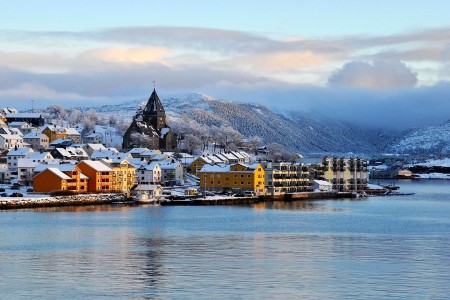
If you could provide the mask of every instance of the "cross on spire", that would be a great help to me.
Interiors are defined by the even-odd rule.
[[[156,87],[156,82],[157,81],[153,80],[154,90]]]

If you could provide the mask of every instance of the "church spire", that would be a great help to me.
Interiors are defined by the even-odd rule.
[[[156,92],[155,87],[143,111],[143,114],[146,115],[155,115],[159,112],[164,112],[164,109],[160,100]]]

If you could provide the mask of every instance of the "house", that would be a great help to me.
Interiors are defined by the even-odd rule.
[[[39,113],[7,113],[5,117],[7,120],[8,124],[12,122],[26,122],[30,124],[35,127],[39,127],[44,125],[45,124],[45,120],[43,116]]]
[[[219,191],[224,192],[233,190],[238,192],[251,191],[259,195],[265,193],[264,174],[264,170],[261,164],[257,163],[251,164],[243,164],[239,163],[230,165],[224,164],[209,165],[209,164],[204,165],[202,169],[198,171],[198,175],[200,178],[200,188],[207,192],[209,190],[214,191]]]
[[[147,148],[134,148],[128,151],[128,153],[134,158],[140,158],[142,153],[145,153],[143,152],[150,150]]]
[[[16,171],[18,167],[18,160],[21,158],[25,158],[29,153],[34,152],[31,148],[17,148],[17,147],[11,149],[6,156],[7,158],[7,164],[8,166],[11,170]]]
[[[94,132],[95,133],[92,133],[88,134],[83,137],[83,142],[87,144],[103,144],[103,134]]]
[[[137,180],[139,184],[148,184],[161,183],[161,175],[162,173],[161,168],[158,162],[148,162],[148,163],[140,165],[140,166],[136,171],[137,176]]]
[[[7,181],[9,181],[11,178],[11,171],[8,167],[7,164],[0,164],[0,181],[1,183]]]
[[[67,139],[67,135],[59,126],[53,125],[47,124],[49,125],[44,126],[41,132],[45,134],[49,137],[49,142],[51,143],[59,139]]]
[[[78,161],[90,159],[89,158],[87,154],[84,150],[83,148],[69,147],[65,148],[56,148],[52,150],[50,152],[53,157],[58,159],[67,160],[74,160]]]
[[[162,152],[161,151],[157,149],[152,149],[154,150],[147,150],[140,153],[140,157],[143,158],[148,161],[151,161],[153,157],[155,157],[162,154]],[[166,158],[168,158],[167,156]],[[156,160],[158,160],[157,158]]]
[[[35,169],[38,165],[43,164],[59,164],[60,160],[55,159],[51,158],[48,158],[41,160],[35,158],[31,158],[27,157],[28,158],[22,158],[18,160],[17,166],[18,178],[18,182],[25,185],[29,185],[33,182],[34,172]]]
[[[178,161],[174,159],[166,159],[168,160],[160,161],[159,163],[161,170],[161,180],[164,184],[172,186],[175,185],[180,185],[184,183],[184,172],[182,164]]]
[[[30,144],[31,148],[37,151],[43,150],[48,148],[49,146],[49,140],[48,136],[42,133],[36,132],[32,132],[27,134],[23,137],[23,141],[26,143]]]
[[[176,140],[172,131],[166,122],[166,117],[165,110],[154,88],[153,91],[145,107],[137,112],[130,126],[124,134],[122,149],[131,149],[135,147],[148,147],[152,149],[163,149],[170,150],[176,148]]]
[[[73,140],[75,144],[76,143],[79,144],[82,142],[81,139],[81,135],[76,128],[66,128],[62,131],[67,135],[67,138]]]
[[[68,147],[72,146],[74,143],[74,141],[70,139],[66,138],[60,138],[50,143],[50,147],[55,148],[62,148],[66,149]]]
[[[88,191],[88,184],[89,178],[84,174],[81,171],[76,165],[70,164],[62,164],[58,165],[39,165],[35,170],[36,174],[33,179],[33,188],[34,192],[43,193],[48,193],[54,191],[65,190],[74,192],[83,193]]]
[[[88,188],[88,192],[109,192],[109,193],[113,191],[113,173],[114,173],[112,168],[99,161],[86,160],[79,162],[78,166],[82,173],[89,177]]]
[[[198,171],[202,169],[205,164],[213,165],[216,164],[224,164],[223,160],[214,155],[204,155],[199,157],[192,162],[190,166],[190,172],[195,175],[197,175]]]
[[[330,182],[322,180],[313,180],[313,190],[319,192],[330,192],[333,190],[333,186]]]
[[[16,147],[22,147],[24,146],[24,142],[22,136],[15,134],[0,134],[0,149],[8,149]]]
[[[137,184],[136,173],[136,168],[125,159],[122,159],[118,157],[114,157],[111,159],[101,159],[100,161],[112,168],[113,172],[112,185],[112,191],[117,192],[124,192],[129,191]]]
[[[103,145],[101,144],[84,144],[82,147],[85,152],[86,152],[89,157],[93,154],[94,151],[99,150],[103,150],[107,148]]]
[[[9,129],[10,128],[14,128],[20,131],[22,134],[23,135],[29,134],[31,132],[36,131],[36,128],[32,127],[29,123],[21,121],[19,122],[12,122],[8,124]]]
[[[109,159],[119,154],[119,151],[115,148],[106,148],[104,149],[98,150],[94,150],[90,157],[91,161],[92,160]]]
[[[5,121],[7,121],[5,120],[7,119],[3,120],[1,114],[0,116],[0,128],[7,128],[8,126]]]

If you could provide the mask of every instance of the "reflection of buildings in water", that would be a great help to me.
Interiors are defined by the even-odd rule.
[[[126,212],[131,210],[132,205],[128,204],[108,204],[100,205],[88,205],[70,206],[48,207],[44,207],[27,209],[28,211],[39,212],[81,212],[100,212],[111,211]]]
[[[154,237],[146,238],[144,243],[146,247],[146,251],[142,254],[145,256],[145,263],[142,267],[142,271],[145,275],[144,280],[147,284],[145,286],[150,288],[157,287],[163,280],[164,275],[163,268],[163,258],[166,254],[164,251],[165,248],[169,246],[169,242],[165,239],[158,236]]]
[[[312,211],[323,210],[324,206],[313,202],[307,201],[294,201],[290,202],[278,201],[273,201],[275,202],[270,202],[266,203],[266,208],[272,209],[285,210],[295,210],[308,211]]]

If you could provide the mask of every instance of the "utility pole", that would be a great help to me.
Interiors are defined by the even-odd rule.
[[[32,113],[34,113],[34,99],[31,100],[32,106]]]

